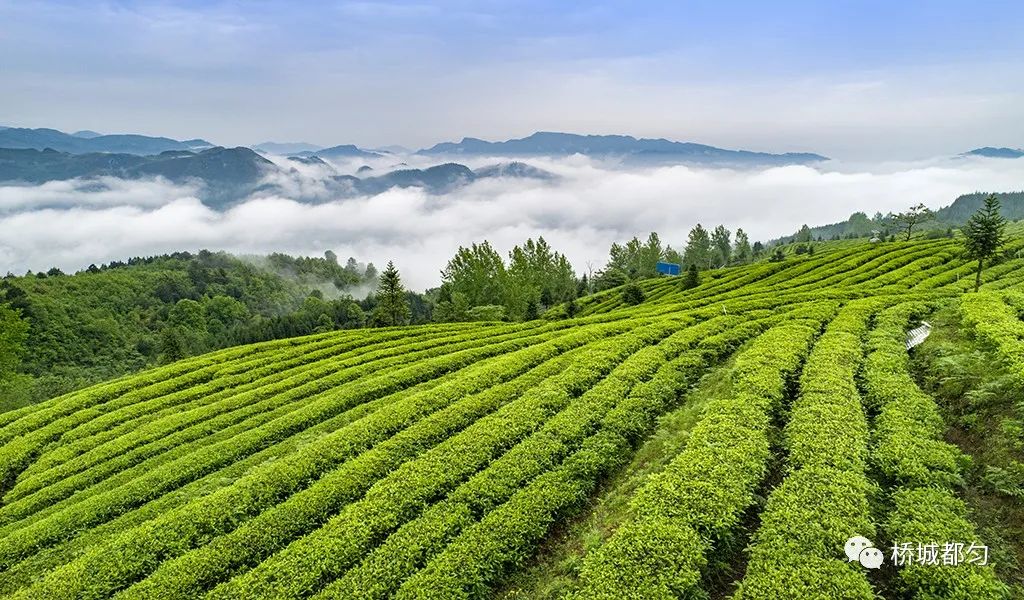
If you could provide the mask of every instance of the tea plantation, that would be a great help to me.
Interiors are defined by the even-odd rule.
[[[562,306],[529,323],[463,323],[338,332],[230,348],[103,384],[0,415],[0,596],[25,599],[370,598],[430,599],[563,597],[577,599],[708,598],[762,599],[1011,598],[1018,590],[994,555],[986,564],[894,564],[891,546],[986,541],[965,499],[969,475],[978,468],[950,438],[942,405],[919,385],[905,341],[907,330],[945,310],[958,330],[1024,389],[1024,285],[1024,237],[1015,236],[999,261],[985,269],[981,293],[974,293],[973,269],[954,240],[824,243],[815,254],[712,271],[692,290],[671,276],[640,283],[644,300],[632,306],[616,288],[581,300],[572,319]],[[628,476],[632,459],[658,429],[664,415],[686,408],[697,385],[712,374],[724,392],[710,396],[660,467],[636,481],[618,518],[598,536],[572,542],[572,524],[589,518],[610,476]],[[544,590],[513,579],[567,546],[560,585]],[[854,535],[869,538],[885,555],[884,567],[873,570],[847,558],[843,544]],[[1007,461],[1004,471],[1024,473],[1019,462]]]

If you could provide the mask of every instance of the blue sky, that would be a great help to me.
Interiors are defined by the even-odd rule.
[[[250,144],[266,140],[420,146],[464,136],[505,139],[545,130],[654,136],[760,150],[809,150],[854,160],[906,159],[959,152],[980,145],[1024,145],[1024,2],[502,2],[19,2],[0,0],[0,124],[208,138],[220,144]]]

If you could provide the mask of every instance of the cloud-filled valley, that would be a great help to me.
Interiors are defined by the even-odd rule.
[[[424,167],[439,163],[435,157],[389,157],[333,163],[330,169],[271,156],[272,161],[289,169],[275,171],[266,188],[220,212],[201,203],[197,185],[176,185],[162,179],[125,180],[109,178],[0,186],[0,272],[40,271],[55,266],[67,271],[126,257],[204,248],[247,254],[285,253],[319,255],[328,250],[379,265],[393,259],[412,289],[437,286],[440,270],[459,246],[487,239],[502,252],[532,236],[542,235],[557,249],[566,253],[579,273],[603,265],[610,243],[657,231],[665,242],[680,248],[694,223],[744,228],[753,239],[764,240],[793,232],[802,224],[823,224],[844,219],[855,211],[897,211],[919,202],[934,208],[950,204],[958,195],[978,191],[1010,191],[1024,188],[1024,160],[965,158],[898,164],[846,164],[831,162],[815,166],[797,165],[741,170],[684,166],[630,167],[580,156],[529,159],[527,164],[555,175],[552,179],[493,177],[479,179],[439,195],[417,187],[392,188],[375,195],[338,196],[324,181],[328,171],[349,175],[365,164],[381,175],[390,169]],[[479,156],[459,161],[474,169],[509,161],[507,157]]]

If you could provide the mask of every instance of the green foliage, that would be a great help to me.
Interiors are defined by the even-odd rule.
[[[734,396],[721,399],[707,408],[705,415],[691,435],[686,450],[637,492],[630,504],[638,519],[620,528],[604,546],[587,558],[582,570],[583,586],[579,598],[660,598],[696,596],[706,563],[709,541],[723,538],[737,524],[744,509],[753,502],[754,489],[766,470],[769,453],[768,429],[772,414],[781,409],[787,381],[804,357],[815,330],[804,325],[780,325],[766,332],[738,358],[732,374]],[[672,551],[681,543],[692,544],[685,552]]]
[[[629,305],[637,305],[642,303],[645,299],[645,295],[641,287],[635,283],[631,282],[622,287],[621,294],[624,302]]]
[[[389,261],[386,268],[380,275],[376,295],[377,303],[373,312],[373,323],[378,326],[397,326],[406,324],[410,316],[410,308],[405,296],[405,291],[402,285],[399,274],[393,263]]]
[[[506,267],[500,256],[491,246],[489,242],[485,241],[480,244],[473,243],[469,248],[460,247],[455,256],[450,260],[441,274],[443,283],[442,291],[452,297],[456,294],[461,294],[470,307],[484,305],[503,305],[505,300],[506,278]]]
[[[481,306],[475,306],[468,310],[466,314],[466,320],[471,321],[501,321],[505,319],[506,311],[505,306],[493,305],[483,305]]]
[[[963,228],[964,238],[964,248],[968,257],[978,261],[977,266],[975,285],[975,293],[980,288],[982,272],[985,260],[990,260],[1005,243],[1006,219],[1000,215],[1000,203],[996,195],[990,195],[985,200],[983,205],[967,222]]]
[[[0,303],[0,383],[7,381],[14,375],[18,368],[25,350],[25,343],[28,337],[29,324],[20,317],[19,311],[13,309]]]
[[[730,264],[732,260],[732,250],[731,235],[730,231],[720,224],[713,231],[711,235],[712,251],[712,263],[714,267],[718,268],[726,266]]]
[[[529,239],[521,246],[514,247],[510,252],[508,266],[487,242],[473,244],[468,248],[460,248],[442,273],[443,282],[435,320],[448,321],[481,320],[480,311],[472,312],[476,307],[498,306],[503,308],[504,314],[500,317],[515,320],[527,320],[537,318],[543,310],[577,297],[577,282],[572,268],[565,256],[552,250],[542,237],[535,240]],[[493,317],[494,310],[483,310],[483,315]]]
[[[910,240],[915,227],[929,221],[933,220],[935,216],[933,212],[923,204],[920,203],[911,207],[908,211],[899,213],[892,217],[893,224],[898,228],[903,230],[906,242]]]
[[[698,273],[696,262],[687,265],[699,285],[684,291],[685,277],[627,281],[645,300],[631,306],[621,288],[577,298],[575,277],[561,306],[547,307],[563,278],[554,253],[538,240],[515,250],[502,276],[538,293],[501,295],[501,302],[475,305],[454,285],[430,293],[439,315],[463,321],[521,318],[508,310],[519,305],[529,322],[456,323],[381,329],[335,330],[386,311],[381,292],[361,305],[321,290],[298,293],[288,314],[267,314],[244,294],[231,293],[215,271],[159,269],[152,282],[152,322],[149,356],[187,353],[189,344],[260,326],[324,333],[216,350],[0,415],[0,595],[16,598],[465,598],[493,596],[509,572],[525,564],[557,529],[556,543],[574,552],[563,563],[567,576],[557,593],[576,598],[699,598],[739,586],[738,598],[873,598],[879,592],[908,597],[995,597],[1003,591],[990,568],[950,573],[905,570],[886,573],[885,589],[841,553],[846,538],[857,533],[882,543],[903,535],[912,540],[975,534],[956,495],[965,461],[943,439],[943,424],[931,399],[914,385],[902,340],[907,326],[933,306],[957,299],[970,267],[945,238],[890,245],[815,241],[815,255]],[[1021,345],[1024,298],[1013,291],[970,294],[962,304],[965,325],[1015,373]],[[694,427],[672,440],[672,454],[640,474],[624,468],[667,412],[696,399],[686,397],[705,371],[735,353],[725,385],[707,387],[713,397],[693,408]],[[570,537],[609,475],[635,490],[619,521],[583,540]],[[985,273],[988,286],[1013,288],[1024,281],[1024,259],[1009,258]],[[13,291],[77,276],[13,279],[3,293],[19,311],[32,295]],[[390,267],[380,277],[394,282],[391,299],[409,302],[409,314],[424,314]],[[89,335],[118,334],[101,319]],[[102,279],[112,271],[100,268],[80,277]],[[1001,463],[1000,483],[1012,485],[1012,474]],[[206,283],[203,294],[195,294],[193,274]],[[1021,432],[1008,422],[1007,438]]]
[[[699,270],[706,270],[712,267],[714,260],[714,248],[710,234],[699,223],[689,232],[684,254],[683,259],[686,264],[696,265]]]
[[[735,239],[735,243],[732,250],[732,254],[733,262],[740,265],[749,263],[753,258],[753,251],[751,247],[748,235],[741,228],[736,230]]]
[[[149,366],[233,345],[312,333],[325,312],[337,327],[361,326],[365,318],[360,308],[348,297],[327,301],[323,310],[311,311],[304,303],[310,289],[339,292],[364,283],[363,272],[352,259],[344,268],[326,259],[294,258],[279,254],[260,260],[245,261],[226,254],[203,251],[196,254],[182,253],[112,263],[68,276],[54,269],[47,277],[9,277],[0,282],[0,300],[18,309],[30,327],[20,368],[25,392],[35,401]]]
[[[691,263],[687,268],[682,280],[682,288],[685,290],[692,289],[700,285],[700,275],[696,265]]]

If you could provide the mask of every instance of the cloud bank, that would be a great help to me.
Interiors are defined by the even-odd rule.
[[[292,198],[325,192],[316,187],[321,173],[302,169],[290,181],[275,181],[284,192],[249,198],[223,213],[211,210],[196,199],[196,189],[160,181],[55,182],[39,186],[0,186],[0,272],[42,271],[55,266],[67,271],[127,257],[205,248],[243,254],[288,253],[320,256],[326,249],[380,265],[394,259],[409,287],[420,290],[438,285],[440,271],[459,246],[486,239],[503,252],[529,237],[544,236],[555,248],[567,254],[579,273],[604,265],[610,243],[657,231],[665,242],[681,249],[692,225],[742,227],[754,239],[765,240],[794,232],[803,223],[815,225],[846,219],[852,212],[899,211],[919,201],[934,209],[949,204],[960,194],[978,191],[1009,191],[1022,188],[1024,160],[948,159],[908,164],[793,166],[745,171],[678,166],[627,170],[578,156],[560,160],[529,160],[531,164],[560,175],[556,182],[511,179],[483,179],[447,195],[435,196],[414,188],[393,189],[377,196],[337,199],[321,196],[317,204],[302,203]],[[497,162],[498,158],[480,158],[480,164]],[[355,165],[338,165],[343,172]]]

